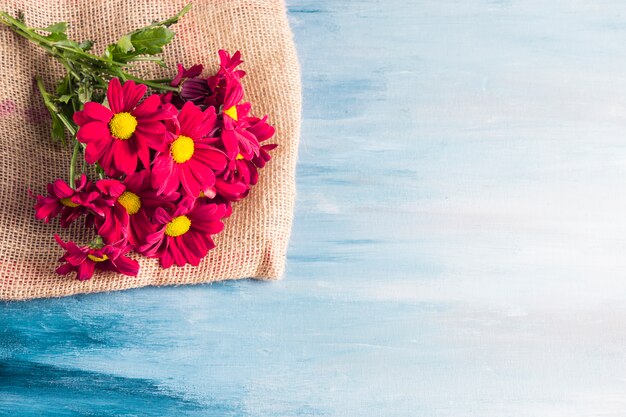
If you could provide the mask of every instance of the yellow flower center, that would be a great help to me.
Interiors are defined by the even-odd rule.
[[[173,158],[176,163],[183,163],[189,160],[193,156],[194,152],[194,142],[192,138],[182,135],[181,135],[171,144],[171,153]]]
[[[167,224],[165,232],[166,235],[173,237],[181,236],[189,231],[191,225],[191,221],[186,215],[183,215],[173,218],[171,222]]]
[[[59,200],[61,204],[67,207],[74,208],[79,206],[80,205],[73,202],[72,202],[70,198],[63,198]]]
[[[105,254],[104,253],[102,257],[97,257],[93,255],[89,254],[88,257],[91,260],[95,262],[103,262],[109,259],[107,255]]]
[[[244,156],[243,155],[239,153],[236,157],[236,160],[243,160],[244,158]]]
[[[229,108],[225,110],[224,109],[224,114],[228,115],[230,117],[236,121],[238,120],[238,115],[236,106],[233,106]]]
[[[124,140],[128,140],[134,133],[138,123],[136,118],[131,114],[127,112],[122,112],[114,115],[109,124],[110,131],[112,135],[119,139]]]
[[[138,195],[129,191],[125,191],[118,199],[117,202],[125,208],[129,215],[134,215],[140,210],[141,206],[141,201]]]

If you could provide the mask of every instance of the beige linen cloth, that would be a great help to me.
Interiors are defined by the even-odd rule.
[[[187,66],[201,62],[208,73],[217,70],[217,51],[222,48],[231,51],[241,50],[247,75],[244,80],[245,99],[253,103],[253,113],[260,116],[268,114],[277,134],[270,142],[279,144],[266,168],[261,171],[259,182],[245,200],[234,204],[232,216],[225,220],[225,230],[214,238],[217,246],[198,266],[160,268],[157,260],[137,257],[142,267],[137,278],[98,271],[90,281],[81,282],[74,279],[74,274],[59,277],[54,271],[63,252],[55,243],[53,235],[58,232],[62,238],[85,242],[83,226],[77,223],[69,229],[61,229],[56,221],[45,224],[34,219],[33,200],[26,191],[45,193],[45,184],[57,178],[67,179],[70,151],[51,141],[49,135],[49,117],[33,82],[35,74],[42,75],[49,90],[63,73],[62,67],[42,50],[4,27],[0,27],[0,217],[0,299],[15,300],[117,290],[153,285],[180,285],[242,278],[279,279],[284,271],[286,251],[292,224],[295,193],[295,166],[299,136],[301,104],[299,67],[283,0],[197,0],[188,14],[172,27],[177,35],[163,54],[170,70],[150,68],[146,75],[151,78],[174,75],[177,61]],[[22,9],[29,27],[44,27],[60,21],[69,22],[68,36],[78,41],[90,39],[96,42],[95,51],[101,53],[105,45],[114,42],[123,34],[156,20],[163,20],[176,14],[188,0],[0,0],[0,9],[14,15]]]

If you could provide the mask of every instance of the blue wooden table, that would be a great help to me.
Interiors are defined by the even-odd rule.
[[[626,103],[626,4],[621,1],[513,1],[289,0],[289,13],[303,69],[304,118],[298,175],[299,194],[286,278],[276,283],[245,281],[193,287],[159,288],[0,305],[0,415],[23,416],[432,416],[623,416],[626,411]]]

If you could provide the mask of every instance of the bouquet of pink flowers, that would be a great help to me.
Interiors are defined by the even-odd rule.
[[[264,143],[274,135],[274,129],[267,121],[267,116],[259,118],[251,115],[251,103],[243,102],[244,92],[241,81],[245,74],[239,67],[242,62],[239,52],[219,51],[220,70],[209,76],[202,76],[203,66],[196,64],[187,69],[179,63],[176,75],[170,79],[143,79],[138,74],[137,63],[149,62],[165,66],[159,55],[175,35],[170,29],[188,11],[189,5],[178,14],[166,21],[156,22],[122,36],[118,42],[107,46],[102,55],[92,54],[93,41],[71,41],[66,34],[67,24],[63,22],[41,29],[27,27],[22,16],[14,17],[0,12],[0,22],[43,48],[64,66],[66,74],[58,83],[54,92],[47,91],[41,79],[35,80],[52,120],[51,137],[72,150],[68,166],[68,181],[57,179],[47,185],[47,195],[36,195],[35,216],[46,223],[56,218],[64,229],[80,218],[93,238],[87,243],[66,242],[56,235],[56,240],[65,252],[60,259],[59,274],[75,273],[79,280],[90,280],[96,268],[133,276],[138,273],[139,263],[127,255],[132,251],[151,258],[159,258],[161,267],[197,265],[215,245],[212,236],[223,230],[222,219],[232,214],[232,203],[246,197],[276,145]]]

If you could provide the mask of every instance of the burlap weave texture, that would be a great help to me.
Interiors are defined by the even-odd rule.
[[[90,281],[81,282],[72,276],[60,277],[54,271],[62,251],[55,243],[53,234],[80,242],[85,241],[85,231],[81,224],[62,230],[56,221],[45,224],[34,219],[33,201],[26,191],[45,192],[45,184],[56,178],[67,179],[70,150],[51,142],[49,135],[50,121],[33,82],[35,74],[41,75],[50,89],[63,73],[62,67],[42,50],[4,27],[0,27],[0,206],[0,299],[13,300],[127,289],[149,285],[177,285],[243,278],[274,279],[281,277],[292,223],[295,194],[295,166],[299,136],[301,102],[299,68],[283,0],[197,0],[188,14],[173,28],[177,35],[164,54],[169,70],[150,67],[142,74],[150,78],[173,77],[177,61],[187,65],[203,63],[208,74],[217,70],[217,49],[240,50],[245,61],[242,67],[248,74],[243,81],[247,101],[251,101],[255,115],[268,114],[270,121],[276,128],[276,135],[270,142],[280,144],[272,154],[273,158],[260,173],[260,180],[245,200],[234,204],[233,215],[225,220],[225,230],[214,238],[217,246],[197,267],[190,266],[161,269],[157,260],[136,256],[142,266],[138,277],[130,277],[109,273],[96,273]],[[125,33],[150,23],[176,14],[188,0],[0,0],[0,9],[15,15],[17,10],[22,10],[30,27],[44,27],[59,21],[70,22],[69,37],[78,40],[94,39],[97,53]]]

